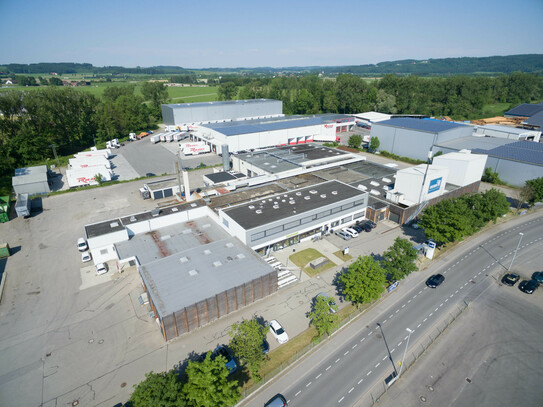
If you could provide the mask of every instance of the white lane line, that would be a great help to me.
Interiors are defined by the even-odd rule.
[[[455,295],[453,294],[452,296],[451,294],[449,298],[451,298]]]
[[[382,361],[386,360],[388,356],[384,356],[386,357],[383,357]]]
[[[445,304],[443,303],[441,303],[440,306],[441,307]]]
[[[317,379],[322,376],[322,373],[319,374],[319,375],[314,378]]]
[[[376,364],[375,367],[376,369],[380,364],[380,362]]]
[[[406,340],[408,339],[408,336],[407,336],[403,339]],[[413,330],[413,332],[414,332],[414,331]]]
[[[367,336],[371,336],[372,332],[369,332]]]
[[[420,328],[421,324],[418,324],[417,328]]]
[[[408,300],[408,304],[413,300],[409,299],[411,300]]]
[[[363,338],[359,341],[362,342],[366,339],[364,338]]]
[[[301,390],[299,391],[295,394],[295,398],[296,397],[301,393]]]
[[[404,342],[402,341],[400,342],[399,342],[397,346],[402,346],[400,345]]]
[[[445,299],[445,303],[450,299],[446,298],[448,299]]]
[[[331,364],[330,366],[329,366],[324,370],[328,371],[331,367]]]
[[[352,349],[356,348],[358,345],[359,344],[356,344],[352,346]]]
[[[430,313],[429,316],[430,317],[434,314],[432,313]]]
[[[439,308],[437,308],[433,311],[436,312],[437,312]]]
[[[313,382],[309,382],[306,386],[307,387],[309,387],[312,383]]]
[[[383,324],[387,322],[387,320],[386,318],[383,322]]]
[[[422,289],[421,292],[420,290],[418,294],[421,294],[422,293]]]
[[[340,361],[340,358],[339,358],[334,362],[337,363]]]
[[[349,350],[345,352],[344,355],[345,357],[349,352]]]
[[[354,389],[354,387],[352,387],[349,391],[348,393],[350,394]]]
[[[417,294],[413,296],[413,299],[417,297]]]
[[[392,354],[395,350],[395,349],[394,347],[391,351]]]
[[[389,319],[393,317],[393,315],[392,313],[389,317]]]
[[[455,293],[456,295],[458,292],[458,290],[456,290]]]
[[[358,384],[361,384],[363,380],[364,379],[362,379],[358,381]]]
[[[403,304],[401,308],[404,308],[406,305],[407,304]]]
[[[341,403],[344,398],[344,396],[337,402],[340,403]]]
[[[423,321],[423,323],[427,321],[427,319],[426,317]]]
[[[394,312],[396,313],[400,312],[399,311],[399,309]]]
[[[368,377],[372,372],[373,371],[369,371],[367,374]]]

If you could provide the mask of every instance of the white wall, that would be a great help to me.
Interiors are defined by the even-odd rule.
[[[449,169],[447,182],[460,186],[465,186],[471,184],[480,180],[483,174],[487,159],[487,155],[479,154],[455,153],[451,153],[436,157],[433,160],[433,164],[444,167]]]
[[[129,236],[127,230],[123,229],[118,231],[90,238],[87,239],[88,245],[91,250],[100,248],[109,245],[129,240]]]
[[[426,170],[426,164],[422,164],[417,166],[398,171],[396,174],[396,180],[394,190],[404,194],[404,200],[408,203],[417,203],[437,197],[443,194],[445,185],[447,181],[448,172],[447,168],[434,165],[429,165],[427,176],[423,187],[422,184]],[[430,187],[436,191],[429,192]],[[420,199],[421,195],[421,185],[422,187],[422,199]]]
[[[114,244],[109,244],[101,247],[90,250],[95,265],[99,263],[103,263],[112,260],[118,260],[118,255],[115,248]],[[111,270],[111,265],[110,268]]]

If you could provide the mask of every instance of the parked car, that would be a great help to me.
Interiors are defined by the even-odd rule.
[[[261,346],[263,354],[268,354],[270,349],[269,344],[266,339],[267,338],[264,338]]]
[[[81,261],[84,263],[90,261],[92,259],[91,254],[87,251],[81,253]]]
[[[223,345],[219,345],[213,352],[212,357],[213,359],[219,356],[223,356],[226,360],[226,361],[225,365],[231,375],[233,373],[237,370],[237,365],[233,357],[226,347]]]
[[[444,276],[440,274],[435,274],[437,275],[433,275],[426,281],[426,285],[431,288],[435,288],[442,284],[445,279],[445,277]]]
[[[372,231],[372,227],[367,223],[363,223],[365,224],[362,224],[362,227],[365,232],[370,232]]]
[[[531,294],[538,288],[539,284],[536,280],[532,280],[526,281],[528,280],[523,280],[518,286],[521,291],[527,294]]]
[[[351,235],[346,232],[342,230],[338,230],[334,233],[338,236],[345,240],[349,240],[351,239]]]
[[[77,241],[77,246],[79,251],[82,252],[87,250],[88,248],[87,242],[86,242],[84,238],[79,238]]]
[[[282,327],[277,320],[271,320],[269,324],[270,330],[273,335],[277,341],[281,344],[288,342],[289,338],[287,333],[286,332]]]
[[[106,263],[98,263],[96,266],[96,271],[97,275],[101,275],[107,273],[108,271],[108,267]]]
[[[322,292],[317,295],[317,299],[318,297],[322,297],[325,298],[330,307],[329,306],[329,311],[332,313],[336,313],[337,311],[337,307],[335,302],[333,298],[329,297],[328,295],[323,292]]]
[[[277,394],[264,405],[264,407],[287,407],[287,402],[285,398],[280,394]]]
[[[376,228],[377,224],[376,226],[376,223],[370,220],[367,220],[366,223],[367,224],[373,229]]]
[[[348,227],[347,228],[343,228],[342,230],[347,233],[353,238],[359,237],[358,236],[358,232],[352,228]]]
[[[356,224],[350,227],[355,230],[358,233],[360,233],[365,230],[364,229],[360,224]]]
[[[534,272],[532,276],[532,280],[534,280],[541,284],[542,282],[543,284],[543,272]]]
[[[509,286],[513,286],[515,285],[518,280],[519,282],[520,277],[518,274],[514,273],[509,273],[505,275],[504,275],[502,279],[501,280],[502,283]]]
[[[415,223],[411,224],[411,226],[412,228],[417,230],[420,229],[420,225],[419,227],[418,223]]]

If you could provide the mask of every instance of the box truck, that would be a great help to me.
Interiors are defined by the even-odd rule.
[[[112,177],[111,171],[106,168],[102,166],[103,167],[94,167],[74,169],[70,170],[66,170],[66,175],[69,188],[90,185],[97,185],[98,183],[95,178],[98,173],[102,176],[102,181],[110,181]]]
[[[102,157],[87,157],[83,159],[75,158],[69,159],[69,164],[72,169],[81,168],[94,167],[99,166],[103,166],[110,170],[111,166],[110,161]]]
[[[198,146],[185,148],[184,147],[182,151],[185,156],[190,155],[195,155],[209,153],[211,150],[210,146],[206,144],[202,145],[204,146]]]

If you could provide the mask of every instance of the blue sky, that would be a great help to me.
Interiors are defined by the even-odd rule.
[[[505,55],[543,52],[543,0],[477,0],[465,1],[422,0],[290,1],[277,0],[272,2],[234,0],[226,1],[183,1],[97,0],[91,1],[69,0],[0,0],[0,63],[71,62],[87,62],[97,66],[113,65],[134,66],[176,65],[189,68],[336,65],[356,65],[403,59],[420,59],[448,57]]]

